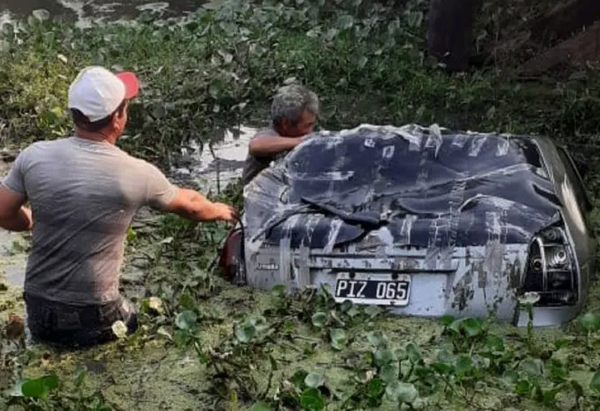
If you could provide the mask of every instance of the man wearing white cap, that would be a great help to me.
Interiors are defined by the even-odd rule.
[[[123,259],[125,238],[133,217],[139,208],[146,205],[163,212],[174,213],[193,221],[237,221],[236,212],[226,204],[212,202],[196,191],[180,188],[170,183],[159,169],[143,160],[132,157],[114,145],[126,126],[128,101],[137,95],[139,87],[136,75],[132,73],[114,74],[101,67],[88,67],[79,73],[69,90],[68,103],[75,125],[75,135],[67,138],[33,143],[21,152],[7,177],[0,185],[0,227],[14,231],[32,230],[32,248],[27,264],[24,295],[27,308],[27,321],[33,337],[42,341],[81,346],[92,345],[112,340],[115,336],[110,327],[115,321],[123,321],[132,333],[137,327],[135,308],[119,294],[119,274]],[[31,210],[23,206],[27,200],[31,204]]]

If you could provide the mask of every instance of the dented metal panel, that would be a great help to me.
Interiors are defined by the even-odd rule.
[[[294,288],[302,288],[309,284],[335,284],[337,272],[344,271],[377,273],[402,272],[411,273],[411,299],[408,305],[392,309],[398,314],[433,316],[452,314],[483,316],[493,312],[497,318],[513,322],[517,317],[517,297],[527,259],[529,245],[536,234],[561,218],[561,203],[535,140],[527,137],[472,133],[453,133],[435,126],[428,128],[412,125],[401,127],[364,125],[352,130],[316,133],[281,161],[262,172],[245,189],[246,254],[249,284],[265,288],[277,284],[292,284]],[[261,269],[275,261],[281,263],[270,270]]]

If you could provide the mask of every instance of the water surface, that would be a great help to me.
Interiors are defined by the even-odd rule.
[[[146,0],[123,0],[119,1],[109,0],[0,0],[0,25],[11,20],[19,19],[31,15],[33,11],[41,9],[47,10],[52,17],[67,21],[75,22],[80,26],[88,26],[93,22],[110,22],[134,19],[142,13],[148,11],[158,13],[161,18],[180,17],[196,10],[204,4],[206,0],[174,0],[167,2],[153,2]]]

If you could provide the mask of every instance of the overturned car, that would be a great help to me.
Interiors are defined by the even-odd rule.
[[[392,314],[426,317],[495,317],[497,321],[526,325],[529,317],[518,302],[523,295],[535,296],[533,318],[534,326],[559,325],[576,317],[585,302],[595,266],[596,245],[587,214],[592,209],[580,176],[568,152],[545,137],[454,132],[434,126],[427,128],[412,124],[401,127],[364,125],[351,130],[315,133],[285,158],[262,172],[245,189],[243,231],[230,236],[220,263],[231,279],[265,289],[281,283],[293,289],[329,284],[336,300],[387,306]]]

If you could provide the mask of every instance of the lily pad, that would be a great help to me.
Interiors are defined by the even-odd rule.
[[[325,384],[325,378],[322,374],[316,373],[311,372],[305,377],[304,382],[307,387],[312,388],[317,388]]]
[[[418,395],[418,391],[413,384],[409,383],[400,382],[396,381],[388,385],[386,389],[386,393],[390,399],[397,401],[400,403],[411,404],[417,399]]]

